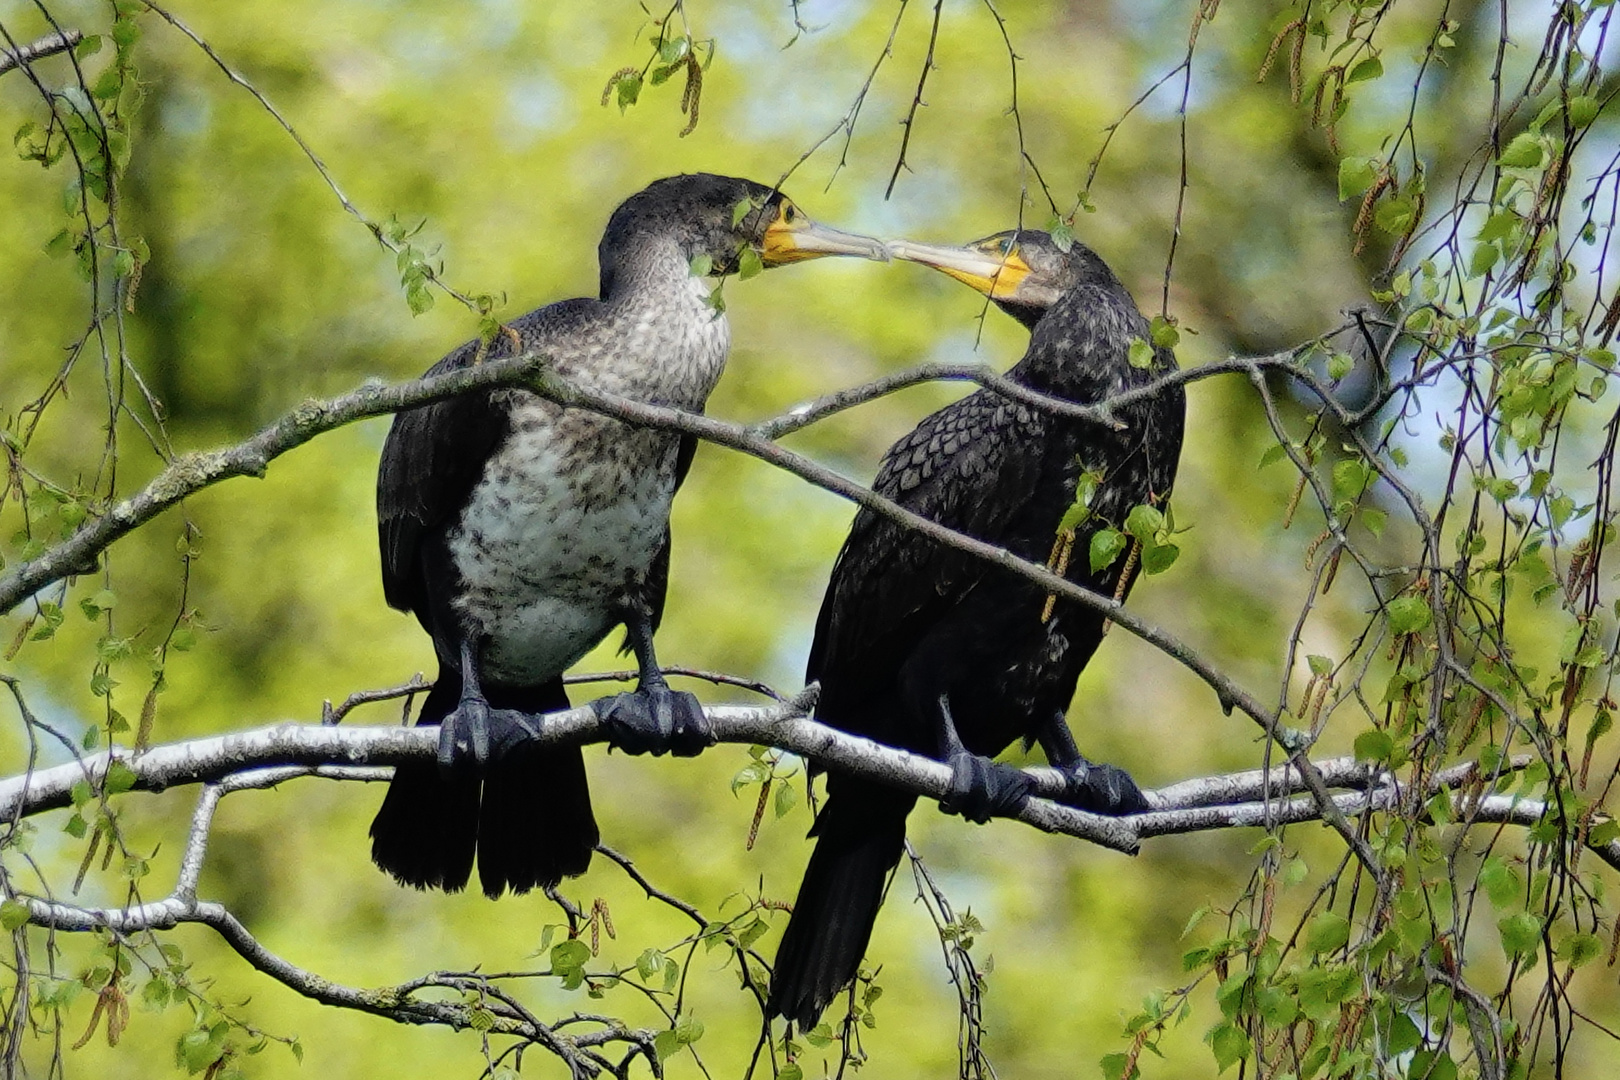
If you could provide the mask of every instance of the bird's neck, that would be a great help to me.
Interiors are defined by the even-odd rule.
[[[1008,376],[1033,389],[1080,403],[1098,402],[1117,393],[1143,373],[1129,366],[1129,351],[1132,340],[1148,338],[1149,327],[1124,290],[1083,286],[1066,293],[1033,328],[1029,350]]]
[[[594,358],[589,380],[610,391],[691,410],[701,410],[723,369],[729,346],[729,325],[710,300],[712,281],[694,275],[679,245],[669,238],[646,236],[603,259],[602,310],[613,346]]]

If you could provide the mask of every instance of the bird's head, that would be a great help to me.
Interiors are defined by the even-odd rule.
[[[891,241],[888,246],[891,257],[931,266],[981,292],[1024,325],[1031,327],[1068,291],[1081,283],[1118,284],[1114,275],[1096,254],[1078,241],[1071,241],[1065,251],[1047,232],[1030,229],[1001,231],[959,247],[924,244],[906,240]]]
[[[605,296],[608,272],[620,251],[650,234],[674,239],[694,273],[718,276],[830,256],[849,256],[888,261],[888,249],[881,241],[817,223],[799,209],[791,199],[779,190],[746,179],[701,173],[662,178],[626,200],[615,211],[604,234],[601,249]]]

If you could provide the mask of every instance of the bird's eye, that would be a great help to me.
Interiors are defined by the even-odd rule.
[[[791,202],[784,202],[782,206],[781,216],[784,223],[791,224],[795,221],[798,215],[796,208]]]
[[[997,246],[1000,253],[1005,256],[1013,254],[1015,247],[1012,237],[1002,237]]]

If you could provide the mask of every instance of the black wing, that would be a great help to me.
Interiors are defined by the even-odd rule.
[[[424,613],[428,605],[420,558],[423,541],[453,523],[482,476],[485,464],[508,435],[508,413],[501,398],[512,391],[480,390],[397,413],[382,453],[377,486],[378,525],[384,589],[387,602],[396,609]],[[598,301],[582,299],[564,301],[530,312],[507,325],[518,340],[502,333],[484,353],[491,360],[517,355],[521,349],[539,347],[554,330],[564,329],[589,317]],[[478,342],[468,342],[447,355],[425,373],[430,376],[470,366],[479,358]]]
[[[894,670],[941,614],[953,608],[992,568],[984,560],[952,548],[868,510],[861,509],[836,563],[820,613],[806,677],[824,681],[823,705],[833,716],[844,712],[836,701],[845,691],[859,697]],[[873,489],[922,516],[990,543],[1001,543],[1004,531],[1034,491],[1044,458],[1043,417],[1029,409],[982,390],[927,417],[887,452]]]
[[[644,593],[644,599],[650,614],[652,628],[656,631],[660,624],[666,600],[672,541],[670,528],[666,522],[664,538],[649,570]],[[675,476],[675,492],[679,490],[690,469],[699,441],[696,435],[682,435],[679,442]],[[621,652],[630,651],[628,635]]]

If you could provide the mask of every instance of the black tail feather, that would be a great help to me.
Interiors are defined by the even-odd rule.
[[[469,880],[476,850],[480,883],[487,896],[497,897],[508,887],[519,894],[585,872],[598,839],[581,750],[577,747],[514,750],[491,764],[482,782],[475,775],[445,775],[435,762],[415,762],[399,767],[371,828],[373,861],[405,885],[459,891]],[[539,714],[569,707],[560,678],[534,688],[485,688],[492,707]],[[460,678],[452,671],[443,668],[417,722],[437,725],[459,703]]]
[[[916,800],[907,793],[837,777],[812,832],[819,838],[808,866],[786,931],[778,950],[765,1016],[782,1016],[808,1031],[835,995],[855,978],[868,944],[888,879],[904,849],[905,821]]]
[[[397,767],[382,805],[370,827],[373,861],[401,883],[421,889],[440,888],[448,892],[460,891],[468,882],[473,864],[479,811],[479,780],[474,774],[444,775],[434,761],[406,763]],[[457,706],[461,680],[442,674],[425,701],[418,719],[418,725],[436,725]]]
[[[515,894],[556,885],[564,876],[577,876],[587,869],[600,836],[594,820],[582,752],[578,746],[514,751],[491,765],[484,782],[482,805],[477,819],[478,872],[484,893],[494,899],[509,887]]]

